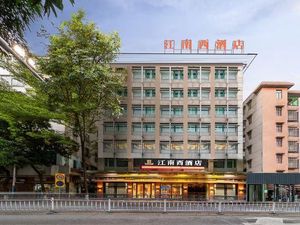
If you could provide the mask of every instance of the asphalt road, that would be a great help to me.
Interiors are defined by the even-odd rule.
[[[2,213],[0,216],[0,224],[11,225],[27,224],[46,225],[56,225],[60,224],[65,225],[119,225],[228,225],[261,225],[270,225],[285,224],[283,219],[278,217],[275,218],[270,216],[257,219],[254,215],[249,216],[237,215],[213,215],[177,213],[170,213],[166,214],[158,213],[79,213],[73,213],[59,213],[49,214],[45,213],[33,214],[35,213],[12,214]],[[292,217],[293,225],[300,224],[300,223],[295,223],[300,221],[300,214],[298,218]]]

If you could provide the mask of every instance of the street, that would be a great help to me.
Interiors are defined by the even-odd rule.
[[[106,225],[141,225],[139,224],[148,225],[183,225],[181,224],[190,225],[223,225],[227,224],[234,225],[276,225],[289,223],[290,224],[300,225],[300,217],[294,217],[296,216],[289,217],[285,215],[282,216],[278,215],[273,216],[266,214],[260,217],[254,214],[249,214],[248,216],[242,215],[220,215],[210,214],[210,215],[191,213],[168,213],[166,214],[158,213],[83,213],[79,212],[75,213],[55,213],[51,214],[43,213],[30,213],[14,214],[4,213],[0,215],[0,224],[7,225],[12,224],[17,225],[21,224],[23,225],[27,224],[46,225],[54,224],[71,225],[87,225],[91,224]]]

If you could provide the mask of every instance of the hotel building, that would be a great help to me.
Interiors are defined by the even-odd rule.
[[[245,176],[243,162],[243,74],[256,54],[240,54],[148,53],[125,53],[119,55],[113,66],[128,71],[123,91],[119,92],[122,97],[121,104],[124,110],[122,116],[118,118],[108,118],[99,123],[98,136],[98,171],[94,176],[97,183],[98,194],[107,197],[153,198],[200,199],[207,200],[216,199],[245,200]]]
[[[253,201],[260,200],[265,201],[270,200],[287,201],[293,201],[300,194],[300,190],[296,184],[300,184],[299,163],[299,103],[300,91],[289,90],[295,84],[288,82],[262,82],[244,102],[244,136],[245,143],[244,147],[247,171],[249,173],[247,182],[248,194],[248,200]]]

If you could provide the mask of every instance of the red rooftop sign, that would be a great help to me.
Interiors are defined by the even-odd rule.
[[[197,53],[201,52],[205,52],[207,53],[211,52],[218,53],[243,53],[244,51],[244,41],[242,40],[236,40],[232,41],[232,45],[231,49],[227,49],[227,40],[223,39],[219,39],[215,41],[214,47],[213,49],[209,49],[209,39],[199,40],[198,39],[197,48],[193,48],[193,44],[191,39],[184,39],[186,40],[181,40],[181,48],[176,50],[175,45],[175,40],[164,40],[164,52],[170,52],[170,51],[174,53],[180,51],[181,53],[184,52],[188,52],[192,53],[193,51],[197,51]]]

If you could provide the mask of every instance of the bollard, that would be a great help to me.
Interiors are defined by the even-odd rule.
[[[166,213],[167,211],[166,199],[164,199],[163,204],[163,213]]]
[[[53,213],[54,209],[54,199],[55,198],[51,197],[51,210]]]
[[[111,199],[108,199],[108,212],[111,212]]]
[[[222,202],[219,202],[218,207],[218,214],[222,214]]]
[[[276,214],[275,207],[276,206],[274,201],[272,204],[272,214]]]

